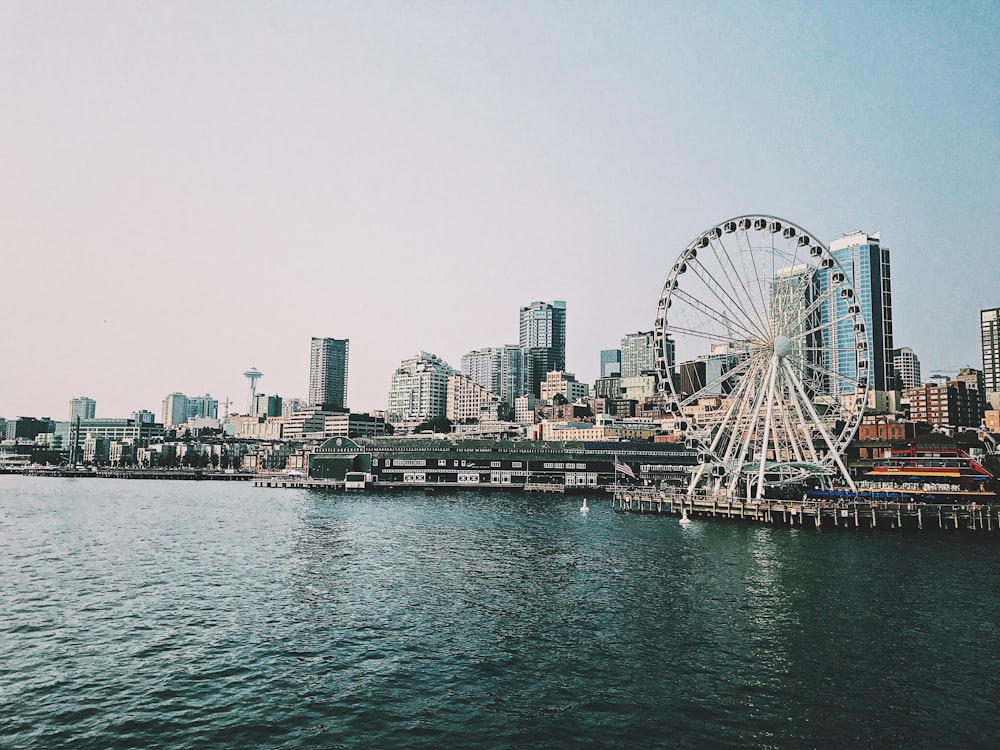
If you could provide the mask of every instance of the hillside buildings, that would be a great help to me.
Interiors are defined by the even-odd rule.
[[[308,398],[310,405],[323,406],[329,409],[341,410],[346,408],[349,339],[317,338],[311,339],[311,349]]]
[[[175,392],[170,394],[162,402],[162,424],[168,427],[171,426],[184,424],[191,419],[200,417],[211,419],[218,419],[218,401],[209,394],[202,396],[187,396],[183,393]]]
[[[388,399],[388,420],[392,425],[415,424],[440,416],[444,416],[446,411],[448,378],[455,373],[451,367],[436,355],[421,350],[415,356],[402,361],[393,374]]]

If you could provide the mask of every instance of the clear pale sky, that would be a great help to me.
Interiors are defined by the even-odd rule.
[[[1000,7],[997,2],[231,2],[0,2],[0,250],[4,316],[0,331],[0,416],[67,416],[72,396],[95,397],[98,417],[124,416],[142,407],[156,412],[172,390],[246,403],[245,370],[254,365],[264,373],[258,391],[292,397],[307,394],[310,336],[350,338],[349,406],[358,411],[385,407],[392,370],[419,349],[436,353],[457,368],[467,350],[517,342],[518,308],[536,299],[567,301],[567,368],[586,382],[598,377],[600,349],[616,347],[624,333],[651,329],[665,272],[687,242],[707,227],[736,215],[758,211],[790,219],[828,242],[852,230],[879,231],[891,252],[896,345],[914,348],[925,371],[980,365],[978,310],[1000,305],[1000,267],[995,243],[1000,207]]]

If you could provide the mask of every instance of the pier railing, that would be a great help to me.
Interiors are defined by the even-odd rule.
[[[795,526],[869,528],[924,528],[1000,531],[1000,505],[981,503],[945,504],[860,500],[839,500],[737,499],[720,495],[665,491],[642,488],[615,491],[611,508],[624,512],[663,514],[715,517]]]

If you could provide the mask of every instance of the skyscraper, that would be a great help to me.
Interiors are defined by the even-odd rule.
[[[896,379],[897,389],[904,390],[919,387],[922,383],[919,358],[908,346],[892,350],[892,362]]]
[[[541,382],[549,371],[565,371],[566,363],[566,303],[562,301],[544,302],[536,301],[525,307],[520,308],[520,345],[526,352],[531,372],[532,393],[539,396]]]
[[[830,251],[843,268],[851,281],[868,333],[871,348],[868,359],[871,374],[870,389],[877,391],[890,391],[896,389],[891,356],[893,340],[889,249],[881,246],[880,234],[869,235],[863,232],[854,232],[830,243]],[[850,301],[838,295],[833,297],[833,309],[824,312],[840,321],[831,333],[837,337],[840,350],[846,354],[837,362],[829,364],[836,373],[852,380],[858,377],[858,357],[843,344],[854,340],[853,326],[846,311]],[[826,292],[830,282],[828,274],[820,274],[821,294]],[[838,379],[837,392],[844,392],[849,389],[845,381]]]
[[[992,409],[1000,409],[1000,308],[981,309],[981,342],[984,380],[987,401]]]
[[[502,347],[491,347],[472,351],[462,356],[461,363],[461,373],[499,396],[500,400],[512,407],[517,398],[531,391],[531,383],[528,369],[525,362],[527,350],[517,345],[506,345]]]
[[[654,336],[653,331],[628,334],[621,340],[621,374],[622,378],[636,377],[656,370],[656,358],[654,346]]]
[[[88,397],[78,397],[71,400],[70,418],[69,421],[74,422],[78,416],[82,420],[95,419],[96,405],[96,401]]]
[[[612,349],[610,350],[602,350],[600,353],[600,377],[605,378],[615,376],[620,376],[622,373],[622,349]]]
[[[319,406],[324,405],[333,409],[344,409],[346,402],[348,363],[349,339],[319,338],[314,337],[311,342],[310,378],[309,385],[309,404]]]

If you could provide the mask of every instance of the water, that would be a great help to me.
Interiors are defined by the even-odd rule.
[[[580,498],[516,495],[335,494],[254,488],[242,483],[63,480],[2,476],[0,488],[0,746],[16,748],[362,748],[761,747],[994,748],[1000,744],[1000,535],[813,530],[697,520],[685,529],[674,519],[614,514],[601,496],[590,497],[590,514],[579,514]]]

